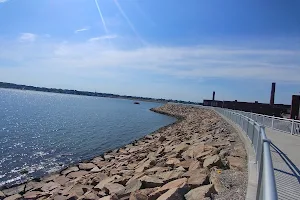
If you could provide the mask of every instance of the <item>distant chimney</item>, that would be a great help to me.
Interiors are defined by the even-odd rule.
[[[213,91],[213,97],[212,99],[214,102],[215,98],[215,91]]]
[[[275,95],[275,91],[276,83],[274,82],[272,83],[271,94],[270,101],[270,105],[274,105]]]

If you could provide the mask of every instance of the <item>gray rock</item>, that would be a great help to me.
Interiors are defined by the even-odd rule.
[[[220,168],[224,165],[223,164],[219,156],[220,155],[213,155],[215,156],[211,156],[205,159],[203,165],[203,167],[212,168],[210,167],[216,166]]]
[[[82,170],[78,171],[77,171],[69,173],[66,177],[69,178],[73,179],[76,178],[81,177],[85,175],[89,174],[89,172]]]
[[[53,182],[49,182],[45,184],[44,184],[42,188],[41,189],[42,191],[47,192],[54,190],[56,188],[60,187],[60,184]]]
[[[150,194],[149,197],[151,199],[156,199],[161,195],[166,192],[170,189],[177,188],[186,188],[187,186],[187,178],[180,178],[182,179],[178,179],[170,182],[164,185],[157,190]]]
[[[158,177],[164,180],[164,182],[170,181],[180,178],[181,176],[184,172],[183,171],[175,170],[171,170],[173,171],[169,171],[155,174],[158,176]]]
[[[12,195],[8,197],[4,198],[4,200],[15,200],[20,199],[23,197],[19,194],[15,194],[13,195]]]
[[[124,193],[125,187],[123,185],[115,183],[108,183],[104,185],[103,190],[107,193],[112,194],[116,194],[116,195]]]
[[[141,181],[144,188],[149,188],[158,187],[163,185],[163,181],[157,177],[155,176],[142,176],[144,177],[140,178],[140,182]]]
[[[126,185],[124,193],[126,194],[129,193],[139,190],[142,186],[142,182],[139,180],[137,179],[132,181],[127,185]]]
[[[166,163],[167,165],[172,166],[173,166],[180,163],[180,160],[177,158],[169,158]]]
[[[148,198],[149,194],[150,194],[159,188],[147,188],[145,189],[138,190],[136,191],[131,193],[130,196],[129,200],[151,200]]]
[[[0,192],[0,199],[4,198],[5,196],[5,195],[1,190]]]
[[[160,196],[157,200],[184,200],[184,192],[182,192],[182,188],[173,188],[171,189],[170,189],[165,193]]]
[[[198,187],[189,191],[184,197],[187,199],[185,200],[196,200],[203,199],[207,197],[211,197],[212,193],[214,193],[216,192],[214,188],[213,184],[209,184],[211,185],[207,185],[199,187]]]
[[[7,189],[2,190],[3,193],[7,196],[12,196],[12,195],[20,193],[24,191],[25,187],[24,183],[23,185],[21,185]]]
[[[61,184],[59,185],[65,185],[68,181],[69,183],[70,179],[64,176],[57,176],[59,177],[55,178],[54,182]]]
[[[62,171],[61,170],[61,174],[66,175],[70,173],[71,172],[79,171],[79,168],[75,166],[74,167],[70,167]]]
[[[196,169],[200,168],[200,162],[196,160],[195,160],[193,161],[192,161],[189,167],[188,171],[192,171]]]
[[[242,158],[229,156],[227,158],[230,169],[232,169],[236,170],[241,171],[245,168],[244,165],[245,165],[244,162],[245,162]]]
[[[95,166],[96,168],[96,165],[92,163],[79,163],[78,167],[80,168],[78,169],[85,170],[90,170],[94,168]]]
[[[192,176],[188,179],[188,185],[192,187],[190,188],[194,188],[207,184],[208,182],[208,175],[206,174],[196,174]]]
[[[120,178],[122,176],[115,175],[111,177],[108,177],[104,179],[101,181],[99,181],[101,182],[94,187],[94,188],[99,189],[103,189],[103,187],[107,184],[112,182],[116,179]]]
[[[161,142],[162,142],[166,140],[167,139],[163,136],[162,136],[157,140]]]

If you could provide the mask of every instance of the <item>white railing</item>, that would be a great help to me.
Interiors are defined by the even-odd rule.
[[[296,120],[284,118],[277,117],[265,115],[254,113],[242,111],[234,110],[234,111],[246,116],[263,125],[270,128],[277,130],[295,135],[300,135],[300,120]]]
[[[267,139],[265,132],[264,127],[249,117],[246,116],[241,113],[232,110],[215,107],[214,110],[235,123],[242,128],[245,133],[249,139],[254,149],[256,155],[256,159],[258,170],[258,180],[257,195],[256,199],[261,200],[277,200],[278,198],[275,180],[274,171],[270,149],[270,140]]]

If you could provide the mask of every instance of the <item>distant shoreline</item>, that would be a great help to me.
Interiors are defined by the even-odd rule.
[[[170,102],[177,103],[189,104],[202,105],[201,103],[186,101],[168,99],[164,99],[160,98],[159,99],[146,97],[141,97],[122,95],[114,94],[84,91],[75,90],[63,89],[52,88],[40,87],[31,86],[16,84],[12,83],[0,82],[0,88],[10,89],[25,90],[32,91],[47,92],[51,93],[68,94],[86,96],[102,97],[115,98],[133,100],[151,102],[166,103]]]

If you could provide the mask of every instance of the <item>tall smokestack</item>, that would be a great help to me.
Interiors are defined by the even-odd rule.
[[[272,83],[271,94],[270,101],[270,105],[274,105],[275,95],[275,91],[276,83],[274,82]]]
[[[215,91],[213,91],[213,97],[212,99],[214,102],[215,98]]]

